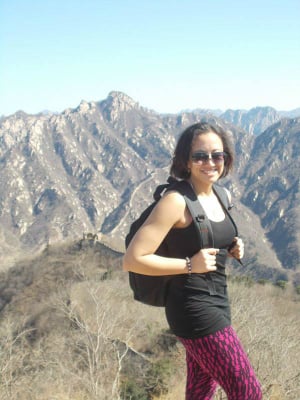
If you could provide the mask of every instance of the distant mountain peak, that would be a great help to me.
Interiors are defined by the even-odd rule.
[[[111,91],[106,99],[98,103],[101,110],[106,116],[109,121],[114,121],[118,119],[121,114],[130,111],[139,109],[139,103],[135,102],[132,98],[125,94],[121,92],[117,91]]]
[[[135,101],[129,96],[122,92],[118,91],[111,91],[108,95],[106,101],[111,104],[114,108],[125,108],[123,107],[130,108],[138,108],[139,104],[139,103]]]
[[[84,100],[82,100],[76,110],[77,111],[84,113],[85,113],[96,108],[96,103],[94,102],[88,102]]]

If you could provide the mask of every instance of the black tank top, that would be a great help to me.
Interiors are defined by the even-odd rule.
[[[201,337],[215,332],[231,324],[230,315],[230,309],[228,300],[225,267],[227,255],[227,248],[232,242],[235,235],[235,229],[229,217],[225,213],[225,220],[218,222],[210,221],[213,233],[215,247],[221,250],[217,256],[217,270],[215,271],[203,274],[179,275],[173,277],[170,283],[166,308],[166,316],[171,329],[175,335],[185,338],[192,338]],[[167,236],[166,241],[167,241],[170,253],[175,258],[180,258],[191,257],[199,250],[199,244],[195,225],[192,222],[188,227],[180,229],[172,229]]]

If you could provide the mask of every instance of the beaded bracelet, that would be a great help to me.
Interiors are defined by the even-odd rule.
[[[189,276],[192,272],[192,266],[191,261],[189,257],[186,257],[186,265],[188,272]]]

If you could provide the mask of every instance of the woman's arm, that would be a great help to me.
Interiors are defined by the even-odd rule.
[[[132,240],[123,258],[123,269],[127,271],[131,271],[149,275],[158,275],[181,274],[185,272],[187,262],[183,259],[177,259],[159,256],[154,254],[157,249],[171,228],[185,218],[185,211],[186,205],[183,196],[176,192],[168,193],[158,202],[145,222],[140,228]]]
[[[156,255],[155,252],[172,227],[180,227],[187,226],[191,221],[191,216],[187,210],[185,201],[182,195],[177,192],[168,192],[157,204],[145,222],[138,231],[132,240],[123,258],[123,270],[130,271],[148,275],[172,275],[188,273],[186,260]],[[216,270],[216,259],[217,249],[202,249],[191,258],[192,264],[192,272],[204,273]]]

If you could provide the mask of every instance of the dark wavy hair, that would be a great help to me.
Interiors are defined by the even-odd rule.
[[[197,136],[211,132],[212,132],[218,135],[222,141],[224,150],[227,154],[224,164],[224,170],[220,178],[227,176],[233,167],[234,155],[233,145],[227,133],[221,127],[204,122],[200,122],[188,127],[188,128],[183,131],[179,138],[175,149],[170,171],[171,176],[181,179],[188,179],[190,176],[190,172],[187,165],[189,160],[192,146],[194,140]]]

